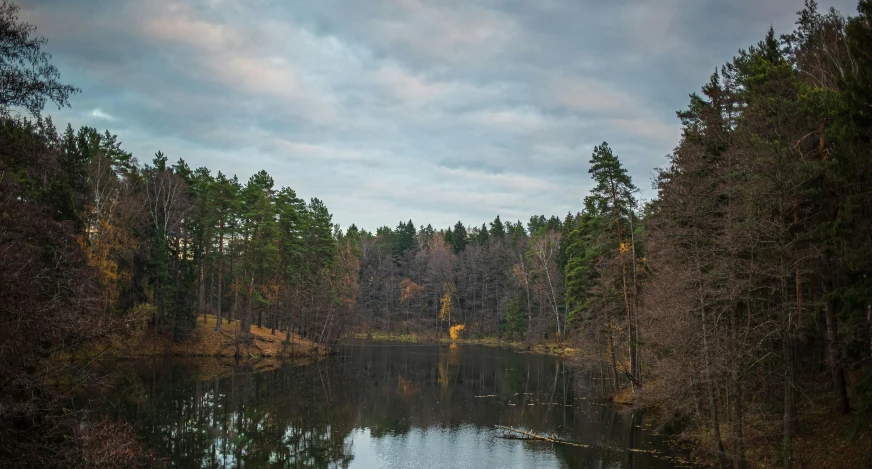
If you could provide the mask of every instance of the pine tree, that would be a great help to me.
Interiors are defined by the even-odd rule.
[[[617,245],[618,258],[620,263],[624,305],[627,319],[627,330],[630,360],[630,375],[634,388],[641,386],[641,372],[637,347],[638,335],[635,313],[631,308],[626,261],[627,253],[633,250],[624,240],[624,220],[628,218],[635,204],[634,194],[638,191],[627,172],[605,141],[600,145],[595,147],[591,158],[589,171],[596,185],[590,192],[590,203],[596,206],[598,211],[610,214],[613,219]]]
[[[453,229],[452,236],[452,245],[454,249],[455,253],[459,253],[465,249],[468,243],[468,235],[467,231],[462,222],[458,221],[455,225]]]

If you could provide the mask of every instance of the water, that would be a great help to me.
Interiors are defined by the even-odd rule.
[[[141,362],[126,364],[129,382],[111,398],[109,412],[132,422],[153,454],[155,467],[339,467],[362,468],[606,468],[669,469],[682,466],[667,457],[672,454],[659,435],[643,428],[640,415],[622,414],[596,398],[597,381],[591,376],[576,376],[558,358],[471,346],[364,345],[340,347],[339,354],[313,363],[259,372],[244,368],[225,367],[221,377],[203,379],[204,369],[215,368],[214,362]],[[592,446],[588,448],[507,438],[495,425],[509,426]],[[655,451],[660,454],[627,451],[627,447]]]

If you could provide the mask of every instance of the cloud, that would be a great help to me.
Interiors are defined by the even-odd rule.
[[[644,106],[644,102],[638,99],[634,99],[627,93],[614,86],[590,77],[572,77],[561,74],[549,80],[548,96],[555,105],[561,106],[569,110],[608,116],[625,116],[633,112],[634,107]]]
[[[109,114],[103,111],[99,108],[95,108],[90,113],[91,117],[101,120],[112,121],[116,119]]]
[[[281,48],[263,50],[253,41],[244,39],[247,35],[243,28],[184,17],[182,13],[173,8],[171,14],[162,14],[145,23],[144,33],[148,39],[157,42],[160,47],[187,46],[190,50],[182,53],[186,59],[185,65],[197,65],[199,69],[191,71],[199,80],[211,80],[246,94],[280,99],[292,109],[321,124],[334,123],[336,119],[334,104],[300,74]]]
[[[441,4],[416,0],[388,0],[385,15],[371,19],[367,26],[382,46],[402,49],[423,59],[455,64],[471,65],[506,52],[510,46],[515,45],[513,41],[519,33],[516,24],[512,18],[494,10],[483,8],[471,3]]]
[[[73,108],[51,113],[56,123],[109,127],[140,160],[149,160],[155,151],[245,179],[264,168],[282,185],[293,187],[302,197],[321,197],[343,227],[354,223],[370,230],[411,218],[417,223],[445,227],[459,220],[477,225],[499,214],[505,218],[527,220],[531,214],[560,214],[577,211],[591,183],[586,170],[593,146],[607,140],[640,187],[647,188],[652,171],[679,140],[675,114],[715,69],[741,49],[761,39],[771,23],[780,33],[790,29],[803,0],[703,2],[688,0],[654,0],[501,2],[494,0],[403,0],[283,2],[268,0],[21,0],[22,18],[37,25],[64,78],[84,91],[71,99]],[[855,0],[836,0],[837,8],[853,12]]]
[[[644,0],[633,4],[629,7],[623,22],[623,30],[632,51],[641,56],[660,55],[671,53],[682,53],[687,49],[686,44],[683,40],[683,26],[695,19],[684,17],[683,13],[693,10],[693,5],[686,1],[674,0]]]
[[[184,44],[192,47],[201,52],[206,52],[218,54],[229,49],[239,49],[245,41],[237,32],[226,26],[201,20],[193,20],[183,17],[177,11],[170,15],[163,15],[152,18],[145,23],[143,29],[145,34],[158,41],[173,44]]]
[[[380,162],[377,156],[377,152],[369,152],[340,148],[329,145],[285,140],[286,139],[275,139],[263,148],[264,152],[294,159],[310,160],[315,162],[319,161],[350,162],[362,162],[371,165],[376,165]]]
[[[585,77],[572,77],[564,75],[559,75],[550,80],[549,98],[554,105],[587,116],[595,116],[601,124],[615,131],[657,142],[676,142],[679,135],[677,121],[669,122],[651,108],[643,97],[637,96],[602,81]]]
[[[475,184],[486,184],[507,190],[530,191],[537,191],[554,190],[556,186],[546,180],[519,174],[496,174],[480,171],[473,171],[451,168],[440,168],[437,174],[441,177],[450,179],[455,181],[460,180],[466,180]]]
[[[450,83],[430,82],[420,76],[413,75],[402,69],[394,65],[388,65],[379,69],[377,73],[377,81],[398,99],[411,104],[422,103],[435,100],[455,90],[457,87]]]

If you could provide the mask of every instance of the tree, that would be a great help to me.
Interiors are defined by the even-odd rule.
[[[591,158],[589,171],[596,185],[591,191],[590,197],[593,204],[597,205],[600,212],[608,213],[613,217],[617,246],[619,262],[621,266],[623,297],[627,320],[627,334],[628,338],[631,380],[635,388],[641,385],[641,372],[637,347],[638,339],[638,332],[636,322],[629,298],[628,277],[625,258],[627,253],[635,249],[624,241],[623,219],[632,216],[632,209],[635,205],[634,193],[639,191],[633,184],[629,176],[606,142],[595,147]],[[636,259],[631,259],[634,264]]]
[[[217,297],[216,330],[220,331],[221,327],[224,298],[224,261],[225,237],[230,226],[229,221],[239,209],[239,193],[235,184],[219,171],[217,176],[208,189],[210,203],[208,204],[209,220],[216,225],[214,229],[218,236],[217,249],[217,272],[218,276],[217,285]]]
[[[445,282],[442,287],[442,295],[440,299],[440,303],[439,318],[441,322],[446,322],[449,330],[451,329],[451,317],[455,310],[454,298],[456,294],[456,287],[453,282]]]
[[[492,236],[498,239],[502,239],[506,234],[505,227],[500,218],[498,214],[492,223],[490,224],[491,228],[490,232]]]
[[[263,313],[270,305],[268,289],[275,284],[271,281],[279,260],[279,250],[276,242],[278,229],[274,201],[273,179],[263,170],[250,177],[241,194],[242,208],[243,258],[241,267],[242,273],[235,286],[245,292],[244,299],[245,303],[240,321],[240,331],[243,340],[248,340],[255,310],[257,310],[257,325],[262,326]]]
[[[151,258],[152,264],[152,275],[154,282],[154,301],[157,306],[153,320],[156,333],[160,331],[160,320],[167,312],[167,307],[171,305],[175,293],[180,286],[179,278],[173,274],[178,272],[178,240],[183,236],[181,231],[184,219],[192,207],[188,196],[188,187],[184,180],[166,167],[166,157],[159,151],[153,160],[154,166],[144,168],[145,184],[145,206],[150,224],[152,240]],[[188,311],[179,311],[173,308],[171,330],[174,335],[176,331],[176,319],[179,314],[188,315]]]
[[[468,236],[467,231],[462,222],[458,221],[455,225],[452,232],[451,240],[455,253],[458,253],[464,250],[467,245],[468,241]]]
[[[0,115],[7,117],[14,107],[22,108],[34,117],[39,117],[47,101],[52,101],[60,108],[68,105],[68,98],[80,90],[76,87],[59,83],[59,71],[49,61],[52,57],[41,49],[48,42],[45,38],[34,36],[36,30],[35,26],[19,21],[18,16],[19,7],[6,0],[0,0],[0,56]]]
[[[306,225],[307,217],[305,201],[299,198],[292,188],[282,187],[276,195],[275,204],[278,217],[278,226],[279,270],[276,276],[286,285],[284,294],[282,307],[285,311],[284,318],[286,330],[286,340],[290,339],[291,310],[290,305],[291,289],[293,285],[294,307],[299,310],[301,302],[300,292],[303,287],[304,257],[306,253],[305,236],[307,229]]]
[[[89,170],[85,161],[64,162],[61,141],[50,119],[33,121],[10,115],[13,107],[21,107],[37,118],[47,98],[62,106],[74,88],[57,83],[57,70],[48,63],[48,55],[38,51],[46,40],[29,37],[35,28],[17,20],[17,6],[0,0],[0,178],[0,290],[0,333],[4,340],[0,352],[0,410],[0,457],[6,465],[26,467],[71,467],[92,464],[91,452],[101,452],[107,467],[136,465],[139,446],[131,426],[89,418],[70,404],[75,387],[94,378],[91,351],[96,340],[128,340],[124,330],[142,325],[132,316],[110,313],[94,268],[83,248],[84,233],[69,220],[77,215],[72,196],[78,196],[65,179],[67,170],[81,177],[78,188],[83,188]],[[101,239],[108,237],[108,206],[98,215]],[[101,272],[117,272],[114,266]]]
[[[556,263],[560,240],[560,233],[552,231],[547,231],[534,237],[530,245],[530,249],[527,255],[531,262],[534,288],[547,299],[548,308],[555,318],[555,325],[558,341],[562,340],[564,332],[561,324],[560,311],[563,301],[563,277],[560,273]]]

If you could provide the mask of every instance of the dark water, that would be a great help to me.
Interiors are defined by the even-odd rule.
[[[129,364],[129,385],[112,398],[111,412],[132,422],[156,457],[154,465],[173,467],[245,467],[458,468],[623,468],[668,469],[682,466],[670,461],[671,452],[657,435],[643,427],[640,415],[621,414],[595,397],[596,380],[573,374],[558,358],[471,346],[390,346],[345,346],[334,356],[304,366],[286,366],[270,371],[233,370],[227,377],[202,380],[190,362]],[[544,442],[506,439],[496,425],[509,426],[590,445],[591,449]],[[654,450],[662,454],[631,452],[627,448]]]

